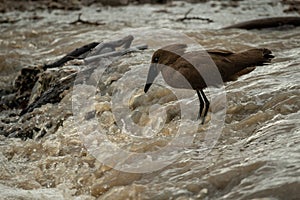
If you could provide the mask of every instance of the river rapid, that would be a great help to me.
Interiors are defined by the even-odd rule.
[[[193,4],[177,1],[167,5],[131,5],[123,7],[85,7],[77,11],[52,10],[16,11],[1,14],[2,19],[16,20],[14,23],[1,23],[0,48],[0,88],[5,89],[10,88],[20,69],[25,66],[50,63],[78,47],[96,41],[109,41],[128,35],[134,35],[133,45],[148,44],[148,49],[119,57],[106,70],[100,69],[93,75],[99,83],[79,84],[57,104],[46,104],[36,110],[36,124],[47,119],[61,124],[56,131],[32,139],[8,138],[0,133],[0,196],[4,199],[144,199],[175,199],[180,200],[191,199],[277,199],[299,199],[300,195],[300,67],[300,27],[283,27],[258,30],[224,29],[220,28],[239,22],[256,18],[295,15],[282,12],[287,8],[278,1],[262,0],[260,1],[209,1],[205,3]],[[227,83],[219,90],[205,89],[212,102],[212,107],[204,125],[184,117],[195,114],[198,107],[195,92],[187,91],[184,98],[172,90],[156,84],[148,95],[143,94],[143,90],[152,54],[156,49],[165,45],[179,42],[190,43],[204,49],[218,48],[233,51],[241,51],[254,47],[269,48],[275,57],[270,64],[258,67],[250,73],[241,77],[237,81]],[[102,23],[101,25],[78,24],[69,24],[77,19],[80,12],[83,20]],[[188,16],[211,19],[178,21],[192,8]],[[2,128],[10,112],[3,111],[0,115]],[[87,119],[87,113],[95,109],[97,114],[93,120]],[[67,119],[57,119],[64,113],[68,113]],[[71,65],[77,69],[82,66]],[[130,154],[135,151],[141,154]],[[106,141],[115,145],[107,145]],[[141,106],[146,102],[147,106]]]

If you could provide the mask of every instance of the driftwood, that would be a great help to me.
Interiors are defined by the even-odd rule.
[[[98,55],[89,57],[85,59],[84,60],[85,64],[88,64],[93,62],[102,58],[109,57],[113,57],[125,55],[125,54],[141,50],[147,49],[149,47],[146,45],[138,45],[138,46],[130,48],[125,49],[121,51],[116,51],[105,53]]]
[[[99,22],[95,21],[95,22],[84,20],[81,19],[81,17],[82,13],[79,13],[77,20],[74,21],[69,24],[76,24],[74,25],[79,24],[83,24],[94,25],[98,26],[99,25],[104,25],[107,23]]]
[[[224,27],[221,29],[229,29],[234,28],[245,29],[249,30],[252,29],[256,29],[271,28],[283,26],[300,26],[300,17],[273,17],[271,18],[265,18],[252,20],[236,24],[229,26]]]
[[[20,116],[25,115],[23,114],[31,112],[36,108],[40,107],[43,105],[47,103],[56,103],[60,101],[63,97],[60,94],[66,90],[71,89],[74,84],[75,79],[78,73],[74,72],[75,73],[72,73],[68,76],[61,79],[51,87],[42,94],[37,100],[30,104],[24,109],[21,111]],[[88,64],[105,57],[114,57],[124,55],[135,51],[142,50],[147,48],[147,45],[142,45],[135,47],[126,49],[122,51],[120,51],[108,53],[102,54],[104,55],[95,56],[84,59],[85,63]],[[97,67],[98,66],[94,66],[92,67],[82,71],[82,74],[92,74],[92,70],[93,72]]]
[[[77,58],[83,54],[89,51],[89,54],[86,55],[85,58],[81,58],[84,62],[84,64],[89,64],[93,62],[98,61],[105,57],[114,57],[123,55],[132,52],[145,49],[147,48],[147,45],[142,45],[135,47],[129,48],[133,39],[131,35],[118,40],[104,43],[97,43],[95,42],[84,46],[68,54],[61,59],[46,67],[47,68],[56,66],[60,66],[70,60]],[[20,116],[33,111],[34,109],[39,107],[47,103],[55,103],[59,102],[62,98],[61,93],[69,89],[73,86],[77,73],[69,70],[70,73],[66,72],[66,76],[61,78],[54,83],[51,84],[52,86],[48,88],[34,101],[21,111]],[[89,68],[82,71],[84,75],[85,74],[91,74],[97,67],[97,65],[94,66]],[[116,51],[116,47],[123,47],[123,49]],[[91,51],[89,50],[94,49]]]
[[[208,21],[206,22],[210,23],[214,21],[208,18],[196,17],[188,17],[189,13],[194,9],[192,8],[190,9],[185,13],[184,17],[180,18],[179,18],[175,21],[180,21],[182,22],[188,20],[197,20]]]
[[[44,65],[43,69],[59,67],[64,65],[67,62],[71,60],[79,58],[79,56],[80,56],[85,53],[96,47],[99,43],[100,42],[93,42],[89,44],[88,44],[76,49],[57,61],[51,64],[48,64]]]
[[[104,53],[116,51],[116,48],[119,47],[123,47],[123,49],[126,49],[130,47],[133,40],[134,39],[132,35],[130,35],[121,39],[105,43],[102,43],[96,46],[86,57],[92,57],[90,56],[100,55]]]

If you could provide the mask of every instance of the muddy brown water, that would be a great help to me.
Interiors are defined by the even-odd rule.
[[[201,4],[192,4],[177,2],[173,6],[147,5],[110,8],[84,8],[80,11],[59,11],[13,12],[2,14],[2,18],[19,19],[15,24],[1,24],[0,49],[0,86],[5,89],[11,84],[18,70],[23,66],[47,63],[55,60],[75,48],[94,41],[109,40],[130,34],[136,36],[134,44],[147,43],[150,49],[119,58],[113,65],[115,72],[102,75],[106,81],[117,80],[109,86],[107,94],[97,96],[93,95],[98,86],[84,85],[78,87],[77,93],[70,93],[57,105],[48,104],[39,109],[43,112],[57,113],[73,111],[74,115],[65,120],[54,134],[47,134],[39,139],[29,139],[25,141],[17,138],[7,138],[0,135],[0,195],[5,199],[181,199],[300,199],[300,128],[299,124],[300,92],[300,29],[293,27],[259,30],[220,30],[219,28],[244,20],[270,16],[285,16],[284,7],[278,1],[239,1],[237,7],[224,7],[220,1],[212,1]],[[152,53],[157,48],[165,44],[183,41],[187,38],[200,44],[205,48],[223,48],[228,50],[237,51],[253,47],[266,47],[273,51],[275,58],[271,64],[256,68],[253,72],[225,85],[226,101],[217,100],[216,104],[226,102],[226,115],[220,133],[207,153],[200,153],[204,138],[203,133],[213,134],[212,118],[219,112],[211,110],[206,125],[191,129],[184,129],[190,134],[196,133],[192,143],[181,148],[174,162],[161,168],[143,173],[131,173],[117,170],[103,164],[101,155],[115,149],[98,148],[103,138],[93,134],[95,126],[93,121],[84,120],[85,114],[95,108],[101,115],[97,116],[101,130],[109,140],[127,150],[139,152],[150,152],[165,147],[174,139],[183,119],[176,118],[170,123],[158,121],[149,129],[142,129],[149,119],[144,114],[147,108],[140,106],[141,102],[153,100],[157,102],[161,99],[162,105],[170,113],[178,113],[176,105],[171,104],[174,97],[169,95],[170,91],[155,87],[149,97],[140,97]],[[123,122],[120,117],[127,119],[117,107],[122,101],[110,94],[121,94],[135,110],[129,113],[131,119],[141,120],[135,130],[143,130],[134,135],[128,132],[120,133],[123,127],[119,127]],[[194,8],[189,15],[211,18],[215,22],[193,20],[182,23],[174,20],[183,16],[190,8]],[[105,22],[107,25],[95,26],[81,24],[75,25],[68,24],[76,19],[79,12],[83,12],[82,19]],[[69,104],[83,97],[88,103],[91,98],[96,105],[87,105],[79,112]],[[194,110],[198,110],[195,93],[191,93],[189,98],[182,100],[183,104],[191,103]],[[152,117],[158,119],[165,114],[153,108]],[[124,91],[131,87],[135,87],[135,93],[119,93],[118,88]],[[142,162],[135,162],[134,157],[129,157],[130,163],[145,167]],[[2,111],[1,116],[2,124],[7,113]],[[33,20],[31,16],[40,16],[41,20]],[[209,91],[210,97],[214,97],[214,91]],[[151,162],[158,158],[153,157],[146,161]],[[162,132],[152,132],[162,127]],[[119,162],[109,160],[110,164]],[[92,91],[88,97],[86,91]]]

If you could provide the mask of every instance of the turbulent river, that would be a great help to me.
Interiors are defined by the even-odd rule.
[[[40,120],[44,120],[44,112],[49,116],[59,116],[63,113],[70,113],[66,119],[57,119],[57,123],[62,123],[55,132],[31,139],[9,138],[0,133],[0,197],[6,199],[187,199],[300,199],[300,193],[300,70],[300,27],[283,27],[258,30],[224,29],[220,28],[242,21],[264,17],[287,16],[283,11],[285,7],[278,1],[260,0],[262,1],[238,1],[233,5],[226,5],[220,1],[210,1],[198,4],[175,2],[171,5],[132,5],[124,7],[85,7],[78,11],[67,11],[59,10],[47,11],[9,12],[0,15],[4,19],[17,19],[13,24],[2,23],[0,41],[0,88],[9,88],[20,69],[25,66],[50,63],[78,47],[93,42],[109,41],[129,35],[134,35],[133,46],[147,43],[148,49],[124,55],[118,58],[109,66],[99,63],[99,69],[92,75],[97,83],[91,82],[77,85],[57,104],[47,104],[35,110],[41,114],[35,116],[36,124]],[[275,57],[270,64],[258,67],[250,73],[241,77],[236,81],[227,83],[220,89],[209,88],[205,90],[212,103],[205,125],[193,119],[199,107],[195,91],[179,91],[167,87],[160,78],[147,95],[143,91],[152,53],[158,48],[171,43],[189,43],[200,48],[210,49],[214,48],[240,51],[255,47],[269,48]],[[82,20],[104,23],[101,25],[69,24],[77,19],[79,12]],[[189,15],[204,18],[184,21],[176,20],[183,17],[192,8]],[[3,111],[0,115],[1,127],[9,115],[9,111]],[[86,114],[94,110],[97,114],[95,118],[87,119]],[[77,69],[84,66],[72,66]]]

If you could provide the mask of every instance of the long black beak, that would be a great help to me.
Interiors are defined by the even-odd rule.
[[[147,79],[144,89],[145,94],[148,91],[152,84],[155,78],[157,77],[159,72],[155,63],[152,63],[150,66],[148,73]]]

